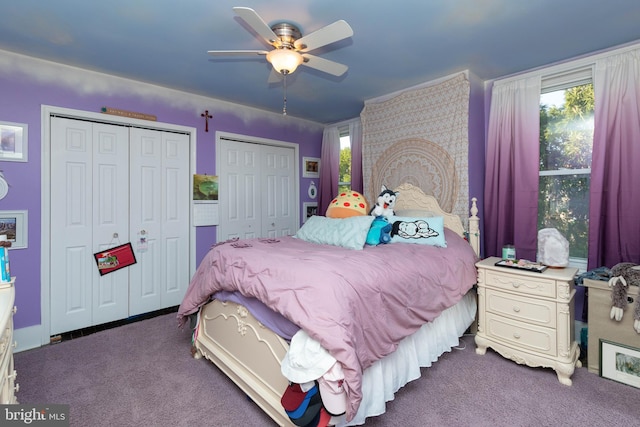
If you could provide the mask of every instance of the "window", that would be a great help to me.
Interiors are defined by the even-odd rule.
[[[594,119],[594,94],[590,68],[543,81],[540,102],[540,160],[538,214],[538,229],[551,227],[557,229],[570,243],[570,263],[579,267],[585,265],[588,253],[589,195]]]
[[[340,143],[339,184],[339,192],[351,190],[351,142],[348,125],[339,129]]]

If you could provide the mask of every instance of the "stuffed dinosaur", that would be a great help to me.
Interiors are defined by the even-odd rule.
[[[389,189],[386,186],[382,185],[380,193],[374,206],[370,211],[370,215],[377,217],[380,216],[384,217],[388,219],[395,215],[393,208],[395,205],[396,200],[399,193]]]
[[[626,307],[628,303],[627,294],[629,285],[633,285],[640,286],[640,265],[632,263],[624,262],[615,265],[611,270],[611,277],[608,283],[612,290],[612,306],[610,314],[610,318],[617,321],[621,321]],[[640,335],[640,298],[637,298],[634,311],[634,330]]]

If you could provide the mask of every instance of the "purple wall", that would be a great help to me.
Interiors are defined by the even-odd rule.
[[[41,104],[98,113],[103,106],[156,115],[159,122],[193,127],[197,129],[196,173],[215,174],[215,131],[222,131],[291,142],[299,144],[300,168],[303,156],[320,157],[322,125],[281,116],[193,95],[176,93],[177,98],[186,98],[181,102],[173,102],[167,95],[155,96],[149,86],[124,81],[115,83],[100,75],[63,68],[44,62],[35,62],[30,59],[10,54],[6,58],[0,50],[0,90],[3,98],[0,107],[0,121],[28,124],[28,163],[0,162],[0,169],[10,185],[8,197],[0,201],[0,210],[28,210],[28,248],[10,250],[11,274],[16,277],[16,304],[18,310],[14,318],[16,329],[41,324],[41,253],[40,249],[41,225]],[[215,227],[198,227],[196,233],[196,264],[201,260],[216,237]],[[309,200],[307,193],[309,179],[300,178],[300,204]],[[204,120],[200,115],[206,108],[213,116],[209,123],[209,133],[204,133]],[[76,88],[70,80],[74,75],[80,76]],[[124,91],[119,85],[134,86],[134,90]],[[55,79],[54,73],[58,73],[59,83]],[[161,92],[173,92],[157,89]]]

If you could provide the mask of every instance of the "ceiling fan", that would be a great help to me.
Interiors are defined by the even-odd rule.
[[[339,63],[308,54],[308,52],[352,36],[354,31],[345,20],[339,20],[307,35],[303,36],[300,30],[295,25],[285,22],[276,23],[270,27],[253,9],[246,7],[233,7],[234,12],[239,16],[260,36],[275,49],[269,50],[209,50],[208,54],[214,56],[227,56],[266,55],[267,61],[271,63],[274,70],[285,76],[294,72],[300,64],[336,76],[341,76],[348,70],[347,66]]]

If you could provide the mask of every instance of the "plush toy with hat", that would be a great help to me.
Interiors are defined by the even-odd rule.
[[[617,321],[621,321],[628,302],[627,296],[628,286],[633,285],[640,286],[640,265],[634,263],[624,262],[615,265],[611,270],[611,278],[608,283],[612,290],[612,306],[610,314],[610,318]],[[635,304],[634,315],[634,330],[640,335],[640,298]]]
[[[381,189],[381,193],[378,195],[376,203],[370,212],[370,215],[375,216],[382,216],[388,219],[395,215],[393,208],[394,208],[397,197],[399,193],[389,189],[386,186],[382,185]]]

